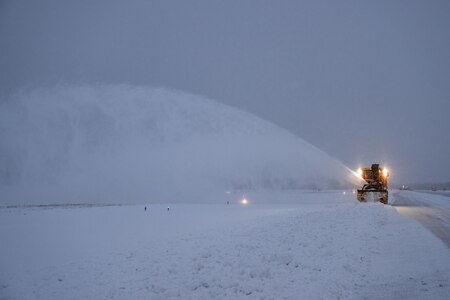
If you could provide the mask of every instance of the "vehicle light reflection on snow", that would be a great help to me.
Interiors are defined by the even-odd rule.
[[[245,198],[244,198],[239,202],[243,205],[247,205],[248,204],[248,200]]]

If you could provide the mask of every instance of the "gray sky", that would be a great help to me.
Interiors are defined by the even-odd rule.
[[[415,182],[450,181],[450,120],[450,1],[178,1],[0,1],[0,90],[3,95],[24,87],[50,86],[61,82],[76,83],[126,83],[174,88],[206,96],[253,113],[291,131],[352,167],[373,162],[386,162],[392,170],[394,182]]]

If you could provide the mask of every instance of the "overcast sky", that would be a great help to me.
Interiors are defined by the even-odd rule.
[[[59,83],[124,83],[172,88],[206,96],[250,112],[289,130],[339,159],[351,168],[375,162],[385,162],[391,168],[395,182],[417,182],[450,181],[450,1],[153,1],[0,1],[0,91],[3,96],[22,88],[49,86]]]

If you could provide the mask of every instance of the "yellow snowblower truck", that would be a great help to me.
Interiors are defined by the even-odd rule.
[[[388,204],[388,179],[390,174],[386,168],[381,169],[378,164],[372,164],[371,168],[364,168],[357,170],[360,177],[366,181],[362,188],[357,190],[357,200],[361,202],[374,202],[378,201],[384,204]]]

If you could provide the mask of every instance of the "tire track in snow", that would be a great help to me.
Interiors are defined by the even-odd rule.
[[[450,208],[436,205],[436,201],[427,201],[427,198],[431,197],[435,197],[435,195],[426,195],[424,199],[421,199],[420,194],[408,192],[409,193],[397,192],[394,195],[394,200],[392,205],[395,207],[400,214],[407,216],[417,221],[429,230],[450,248]]]

